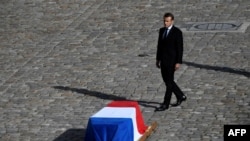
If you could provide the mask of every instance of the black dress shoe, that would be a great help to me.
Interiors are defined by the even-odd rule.
[[[156,111],[164,111],[168,109],[168,106],[164,104],[161,104],[159,108],[158,106],[155,110]]]
[[[171,106],[175,107],[181,105],[181,103],[187,99],[186,95],[185,97],[184,95],[181,99],[177,99],[177,102],[175,104],[171,104]]]

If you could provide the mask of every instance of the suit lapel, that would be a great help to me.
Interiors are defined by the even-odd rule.
[[[173,26],[169,32],[167,36],[168,39],[172,34],[173,31],[175,27]]]
[[[173,33],[175,29],[174,28],[176,27],[173,26],[169,32],[166,38],[163,38],[164,32],[165,32],[165,28],[162,28],[160,32],[161,32],[160,35],[161,35],[161,39],[167,39],[171,36],[172,36]]]
[[[164,38],[163,35],[164,37],[165,28],[162,28],[161,33],[161,38],[164,39]]]

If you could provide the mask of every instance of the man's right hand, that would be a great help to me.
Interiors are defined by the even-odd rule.
[[[156,62],[156,66],[157,68],[161,68],[160,63],[161,62],[157,60]]]

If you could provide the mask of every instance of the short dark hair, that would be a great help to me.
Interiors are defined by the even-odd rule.
[[[174,20],[174,15],[171,13],[165,13],[163,18],[170,17],[171,17],[172,20]]]

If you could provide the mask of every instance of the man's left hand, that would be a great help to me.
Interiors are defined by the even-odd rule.
[[[175,70],[178,70],[180,68],[180,64],[177,63],[175,66]]]

